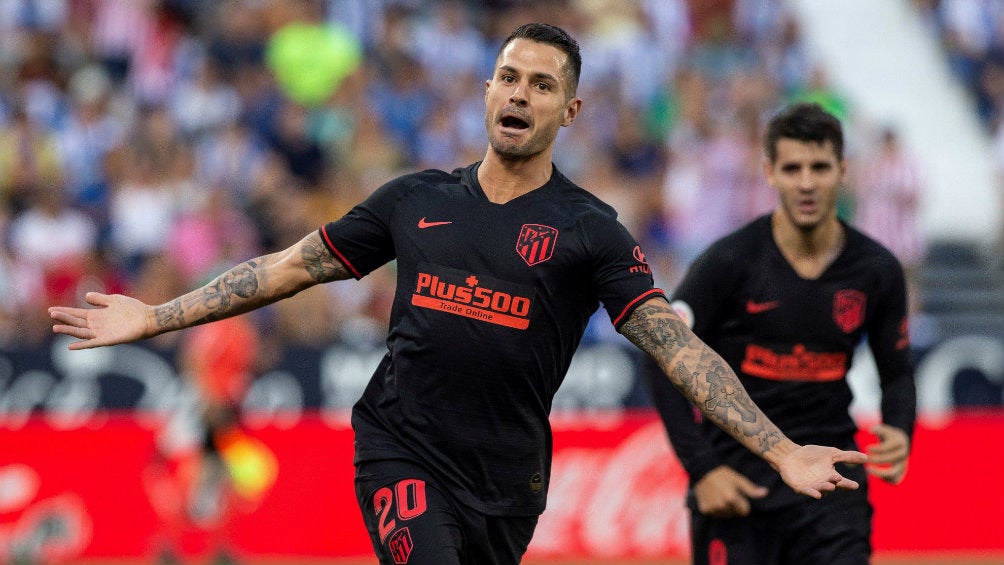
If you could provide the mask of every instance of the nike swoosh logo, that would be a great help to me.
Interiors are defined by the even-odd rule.
[[[774,309],[780,305],[780,301],[776,300],[767,302],[755,302],[752,300],[748,300],[746,304],[746,312],[750,314],[756,314],[765,312]]]
[[[427,221],[425,217],[424,217],[418,221],[418,228],[423,229],[438,226],[452,224],[452,221]]]

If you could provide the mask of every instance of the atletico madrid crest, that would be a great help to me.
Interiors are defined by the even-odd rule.
[[[408,528],[404,527],[393,534],[388,544],[389,549],[396,565],[403,565],[407,564],[411,553],[414,547],[414,543]]]
[[[863,292],[853,289],[844,289],[835,292],[833,306],[833,317],[836,324],[844,333],[849,333],[859,328],[862,324],[864,320],[866,301],[866,296]]]
[[[516,251],[529,266],[535,265],[551,259],[558,234],[558,230],[550,226],[535,224],[523,224],[516,246]]]

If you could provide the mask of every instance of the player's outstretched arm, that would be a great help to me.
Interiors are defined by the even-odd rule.
[[[799,446],[786,437],[750,398],[736,375],[722,358],[695,335],[662,298],[652,298],[636,308],[629,319],[620,328],[620,332],[654,359],[677,388],[712,421],[753,452],[768,461],[781,475],[784,481],[797,492],[815,498],[837,488],[856,489],[860,485],[836,472],[834,464],[840,462],[862,464],[868,459],[863,453],[813,445]]]
[[[293,295],[315,284],[351,277],[344,266],[331,255],[315,231],[285,250],[246,261],[228,270],[206,285],[158,306],[151,306],[131,297],[90,292],[84,299],[95,308],[55,306],[49,308],[50,317],[54,320],[53,331],[80,339],[68,345],[70,349],[84,349],[130,342],[244,313]]]

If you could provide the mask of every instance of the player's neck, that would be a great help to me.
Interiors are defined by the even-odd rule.
[[[772,232],[775,242],[782,254],[801,277],[808,279],[818,278],[836,259],[843,249],[845,241],[845,231],[842,225],[835,217],[825,221],[809,229],[803,229],[785,220],[779,212],[772,215]]]
[[[477,172],[478,182],[491,203],[504,204],[544,185],[549,181],[554,170],[550,158],[550,152],[545,152],[526,159],[514,160],[504,159],[489,149]]]

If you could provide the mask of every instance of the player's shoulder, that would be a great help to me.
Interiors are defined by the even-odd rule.
[[[617,219],[617,212],[615,208],[593,193],[572,181],[565,176],[555,167],[553,171],[553,176],[551,182],[553,186],[553,192],[562,201],[562,205],[567,206],[579,217],[586,219],[609,221]]]
[[[898,270],[902,269],[900,262],[890,250],[878,241],[861,231],[845,222],[842,222],[847,235],[847,248],[857,260],[870,262],[877,268]]]
[[[419,171],[402,174],[387,181],[374,191],[372,198],[377,201],[389,203],[399,203],[406,199],[425,199],[437,192],[448,192],[461,186],[460,169],[451,172],[435,169],[428,169]]]
[[[404,174],[394,179],[393,183],[397,184],[400,188],[409,189],[419,188],[426,189],[444,186],[452,186],[460,184],[463,169],[458,168],[450,172],[438,169],[427,169]]]
[[[704,255],[719,261],[732,262],[739,264],[747,263],[768,249],[772,241],[770,222],[770,214],[758,217],[744,225],[723,236],[709,245]]]

